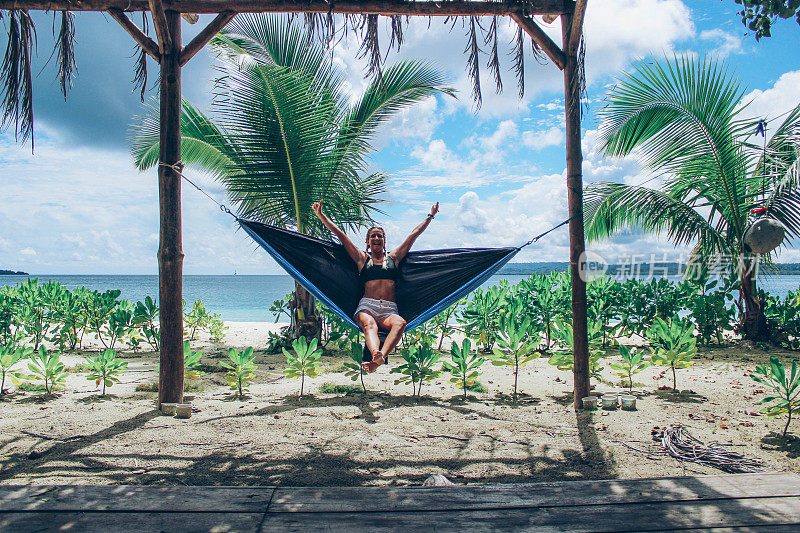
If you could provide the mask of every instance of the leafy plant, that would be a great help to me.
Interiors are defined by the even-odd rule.
[[[439,340],[437,349],[441,350],[444,339],[456,330],[456,328],[449,324],[450,319],[454,317],[456,311],[467,299],[461,299],[437,315],[430,321],[433,329],[438,332]]]
[[[274,314],[274,322],[280,322],[281,316],[286,315],[287,320],[291,321],[291,312],[290,305],[293,299],[292,293],[288,294],[282,299],[275,300],[268,310]]]
[[[800,289],[795,292],[789,291],[786,297],[782,300],[780,298],[763,294],[761,296],[765,303],[765,314],[769,323],[771,341],[781,346],[795,350],[800,349]]]
[[[433,369],[441,357],[441,354],[432,348],[432,343],[424,343],[411,345],[401,350],[400,353],[405,363],[392,369],[389,373],[397,373],[402,375],[395,380],[395,384],[402,383],[412,383],[412,394],[418,397],[421,393],[422,384],[427,381],[431,381],[436,378],[442,375],[442,370]]]
[[[0,345],[0,372],[2,372],[2,381],[0,381],[0,395],[5,394],[4,385],[7,374],[17,386],[23,375],[20,371],[13,371],[12,367],[22,359],[28,358],[33,353],[33,349],[18,347],[12,344]]]
[[[621,301],[622,297],[620,283],[602,276],[590,282],[587,286],[587,299],[590,303],[587,309],[587,313],[589,321],[599,321],[601,326],[602,338],[601,346],[605,347],[608,341],[615,338],[622,328],[619,324]],[[615,326],[610,325],[612,321],[618,322]]]
[[[99,386],[102,382],[102,396],[106,395],[106,386],[111,387],[115,383],[119,383],[119,374],[128,367],[128,362],[121,361],[117,359],[117,352],[112,349],[106,349],[94,358],[89,356],[86,357],[86,362],[89,367],[89,373],[86,378],[90,381],[94,381]]]
[[[29,278],[20,284],[16,292],[16,296],[18,300],[18,319],[21,326],[26,335],[34,345],[34,349],[38,350],[40,344],[46,337],[48,333],[48,322],[45,313],[45,305],[42,291],[38,284],[38,279],[34,278]]]
[[[688,307],[697,332],[698,339],[701,344],[706,344],[715,339],[719,345],[722,341],[724,331],[731,329],[734,316],[734,307],[728,304],[732,299],[731,290],[736,278],[730,278],[718,291],[719,280],[714,279],[710,280],[708,273],[704,272],[683,283],[686,288],[685,292],[688,297]]]
[[[563,371],[574,371],[574,340],[572,324],[561,319],[557,319],[553,326],[553,332],[559,345],[554,351],[553,355],[549,358],[548,363]],[[587,326],[587,333],[589,352],[589,363],[588,367],[589,375],[599,380],[602,368],[599,362],[606,355],[602,347],[602,334],[601,325],[596,322],[589,322]]]
[[[60,360],[60,352],[53,351],[49,352],[41,345],[32,355],[28,368],[33,374],[25,376],[28,379],[40,379],[44,381],[45,390],[48,395],[52,394],[54,390],[64,384],[68,374],[65,370],[65,365]]]
[[[237,390],[239,399],[243,399],[244,392],[248,391],[250,382],[255,378],[255,374],[256,366],[254,362],[253,347],[248,347],[244,351],[240,351],[233,348],[228,349],[228,361],[220,362],[221,366],[229,370],[225,377],[229,384],[231,390]]]
[[[614,362],[609,365],[612,370],[615,370],[614,374],[626,380],[630,391],[633,385],[633,375],[647,368],[651,363],[643,359],[643,354],[634,347],[630,348],[623,345],[619,345],[619,350],[621,357],[621,362]]]
[[[656,318],[653,325],[647,333],[653,351],[650,362],[655,365],[668,366],[672,369],[673,377],[673,389],[677,391],[676,374],[676,369],[691,367],[694,363],[693,357],[697,354],[696,341],[691,323],[681,320],[679,316],[675,315],[667,322],[660,318]]]
[[[109,290],[102,293],[98,291],[92,291],[88,293],[87,299],[84,303],[85,309],[88,319],[88,325],[93,330],[105,348],[110,348],[103,335],[108,331],[106,327],[110,317],[120,303],[117,299],[121,295],[121,290]]]
[[[134,309],[133,324],[139,327],[147,342],[151,345],[154,350],[159,351],[160,334],[158,325],[156,323],[159,317],[159,308],[155,304],[152,298],[148,295],[143,302],[138,301]]]
[[[0,344],[7,344],[11,342],[14,331],[13,326],[15,326],[15,309],[17,305],[17,300],[10,287],[4,287],[0,289]]]
[[[521,281],[518,286],[518,293],[522,299],[525,307],[530,310],[530,315],[534,317],[544,333],[545,339],[544,349],[549,349],[551,345],[553,324],[556,318],[562,318],[570,315],[571,309],[569,300],[570,280],[569,275],[564,272],[553,272],[547,275],[533,275]]]
[[[133,308],[127,300],[122,300],[117,302],[117,306],[108,314],[108,321],[104,328],[109,338],[109,342],[106,348],[113,349],[117,340],[129,335],[134,328],[133,317]]]
[[[465,338],[460,347],[455,341],[451,345],[451,362],[443,361],[443,368],[451,374],[450,382],[455,384],[463,390],[465,401],[467,397],[467,391],[477,383],[477,378],[481,373],[479,369],[486,359],[471,351],[471,345],[470,340]]]
[[[793,413],[800,413],[800,374],[797,370],[797,360],[792,361],[791,373],[788,377],[783,363],[774,355],[770,357],[770,366],[757,365],[756,370],[750,377],[756,381],[773,390],[774,394],[762,398],[757,403],[761,404],[774,403],[761,410],[769,417],[773,418],[787,414],[787,422],[781,435],[785,438]]]
[[[284,373],[287,377],[295,379],[299,377],[301,381],[300,396],[303,396],[304,382],[306,375],[313,379],[319,375],[319,359],[322,354],[322,349],[318,347],[318,342],[316,338],[312,339],[310,343],[302,336],[292,342],[293,354],[284,348],[282,349],[287,361],[287,366],[284,370]]]
[[[185,379],[197,379],[203,375],[204,373],[197,368],[200,364],[203,353],[199,351],[196,352],[191,350],[190,341],[186,340],[183,344],[184,374]]]
[[[757,296],[754,264],[759,260],[744,240],[753,209],[762,207],[785,227],[787,234],[795,236],[799,232],[797,171],[800,158],[800,138],[796,133],[800,120],[800,104],[788,112],[762,144],[753,142],[753,133],[760,119],[744,117],[741,103],[744,90],[740,82],[718,61],[684,56],[657,62],[640,60],[613,85],[599,114],[605,155],[614,157],[637,156],[655,173],[667,176],[659,189],[608,182],[594,182],[584,190],[586,237],[590,241],[609,237],[619,231],[633,228],[638,232],[666,235],[674,245],[692,247],[691,262],[710,266],[721,258],[727,258],[725,270],[736,275],[744,308],[739,329],[747,340],[769,340],[762,305]],[[658,316],[663,319],[673,316],[678,309],[659,308]],[[654,302],[659,307],[674,303],[658,297]]]
[[[458,312],[457,320],[462,327],[466,335],[482,345],[484,351],[490,352],[495,344],[501,312],[505,299],[507,288],[494,286],[487,288],[485,292],[481,289],[475,290],[472,294],[472,299],[468,301],[465,307]]]
[[[350,357],[351,361],[347,361],[343,363],[344,371],[345,376],[349,377],[353,381],[360,380],[363,391],[366,392],[366,388],[364,382],[364,375],[366,372],[362,365],[363,359],[363,349],[360,343],[351,343],[346,353]]]
[[[192,307],[192,310],[184,315],[184,335],[188,335],[189,340],[195,340],[198,329],[201,330],[207,327],[211,318],[201,300],[195,300]]]
[[[224,322],[221,318],[221,315],[217,313],[213,313],[209,315],[208,330],[211,340],[215,342],[219,342],[223,340],[229,327]]]
[[[504,321],[504,326],[499,333],[498,346],[494,347],[492,356],[490,356],[492,365],[513,367],[514,382],[513,401],[517,402],[517,393],[519,369],[524,366],[531,360],[536,358],[540,355],[536,350],[539,343],[540,332],[536,330],[532,331],[530,318],[526,317],[519,325],[515,324],[515,320]]]

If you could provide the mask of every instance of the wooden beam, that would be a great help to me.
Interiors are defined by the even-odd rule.
[[[577,0],[572,18],[572,22],[571,27],[568,44],[564,44],[566,50],[568,54],[575,55],[577,52],[581,37],[583,28],[583,22],[587,5],[587,0]]]
[[[560,70],[564,70],[566,63],[565,54],[534,21],[530,17],[515,13],[510,15],[513,20],[536,42],[553,62]]]
[[[109,15],[117,21],[146,52],[149,55],[158,62],[161,56],[158,44],[146,35],[127,17],[123,11],[115,8],[111,8],[107,11]]]
[[[339,1],[321,0],[173,0],[166,3],[165,9],[185,13],[220,13],[224,11],[235,11],[241,13],[273,12],[278,13],[321,13],[398,15],[419,16],[506,16],[516,13],[560,15],[573,12],[574,0],[540,0],[518,1],[454,0],[431,1],[385,0],[343,0]],[[18,9],[37,10],[104,11],[113,8],[128,11],[150,11],[149,0],[0,0],[0,9],[7,10]]]
[[[165,48],[161,62],[160,85],[160,147],[158,172],[160,231],[158,255],[159,271],[160,355],[159,384],[159,403],[182,403],[184,382],[182,282],[183,253],[182,247],[181,196],[181,177],[174,167],[181,159],[181,68],[179,64],[181,41],[181,18],[177,11],[166,11],[165,17],[170,46]]]
[[[180,66],[183,66],[198,52],[223,28],[234,18],[237,13],[233,11],[226,11],[221,13],[213,20],[181,51],[180,58]]]
[[[168,50],[172,48],[172,43],[170,34],[167,30],[167,21],[163,5],[161,0],[148,0],[149,5],[156,32],[158,39],[159,49],[162,55]]]
[[[563,71],[564,83],[567,183],[570,247],[570,269],[572,282],[571,295],[571,302],[573,317],[574,364],[573,368],[574,390],[574,406],[576,410],[582,409],[582,398],[588,396],[590,388],[588,339],[587,330],[587,305],[585,271],[585,240],[583,220],[583,197],[581,135],[580,116],[580,95],[576,90],[578,79],[578,62],[575,54],[566,54],[566,65]],[[571,26],[570,15],[562,15],[562,40],[567,41]]]

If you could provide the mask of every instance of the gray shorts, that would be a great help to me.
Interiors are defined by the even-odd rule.
[[[396,302],[371,298],[363,297],[360,301],[354,315],[355,318],[362,311],[370,314],[379,322],[393,314],[399,315],[398,308]]]

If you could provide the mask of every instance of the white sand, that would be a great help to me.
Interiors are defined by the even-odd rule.
[[[323,374],[306,382],[307,396],[298,399],[299,381],[283,377],[284,356],[257,352],[258,375],[244,402],[233,397],[220,371],[203,376],[203,391],[186,393],[196,410],[188,421],[160,415],[153,409],[156,392],[135,392],[136,386],[157,381],[158,354],[150,352],[126,358],[130,366],[106,398],[98,398],[98,389],[81,371],[69,375],[66,389],[50,400],[37,393],[11,394],[0,403],[0,483],[104,483],[230,485],[335,485],[418,484],[431,474],[440,473],[459,483],[518,482],[552,480],[647,477],[720,472],[716,469],[634,451],[625,444],[644,449],[651,445],[650,430],[679,422],[700,440],[735,444],[734,450],[763,458],[769,468],[800,472],[800,438],[783,440],[775,436],[786,422],[749,414],[758,410],[755,390],[764,388],[747,377],[757,362],[767,361],[770,352],[737,346],[703,349],[694,368],[678,370],[678,388],[695,391],[684,396],[656,389],[672,383],[671,372],[656,366],[636,375],[638,411],[576,412],[571,409],[571,374],[559,371],[542,359],[535,360],[519,375],[520,402],[513,406],[508,401],[514,379],[509,368],[485,364],[480,380],[489,391],[471,394],[465,403],[446,375],[423,387],[423,398],[412,398],[410,385],[393,383],[397,375],[389,372],[399,358],[365,379],[369,395],[320,394],[321,383],[355,384],[336,370],[347,357],[331,353],[322,357]],[[206,354],[202,363],[217,368],[229,347],[264,349],[268,332],[280,329],[276,324],[231,322],[224,343],[211,343],[205,335],[192,345]],[[65,354],[64,360],[71,368],[83,361],[83,354]],[[600,383],[595,392],[624,390],[611,383]],[[618,380],[607,367],[602,374],[610,382]],[[773,351],[784,358],[797,357],[796,352]],[[790,431],[800,435],[800,423],[793,422]]]

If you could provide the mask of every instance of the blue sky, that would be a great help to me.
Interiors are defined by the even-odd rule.
[[[0,267],[40,274],[153,274],[157,272],[158,212],[156,171],[140,173],[132,167],[127,146],[127,132],[143,109],[131,83],[134,67],[132,39],[109,17],[90,13],[76,14],[78,75],[66,103],[57,88],[52,64],[45,66],[52,44],[50,15],[37,14],[39,43],[35,86],[36,148],[16,143],[10,133],[0,134]],[[374,167],[391,175],[382,221],[390,244],[397,243],[424,217],[433,202],[441,202],[441,213],[420,240],[416,248],[518,245],[566,218],[562,74],[553,64],[540,65],[530,56],[526,57],[526,95],[520,101],[509,60],[503,66],[504,93],[497,95],[484,63],[482,70],[483,106],[477,111],[471,99],[464,52],[466,29],[418,19],[406,31],[402,54],[389,54],[388,62],[409,58],[428,60],[449,74],[458,99],[435,97],[401,114],[382,129],[375,143]],[[776,24],[773,37],[757,43],[740,23],[734,0],[590,0],[585,23],[587,50],[588,111],[583,123],[584,179],[639,183],[651,177],[635,160],[607,160],[599,153],[596,113],[615,75],[628,68],[631,60],[676,53],[707,54],[725,61],[746,87],[749,115],[772,118],[800,103],[800,69],[797,45],[800,29],[792,20]],[[278,266],[205,197],[184,183],[183,196],[183,231],[186,274],[279,274]],[[625,235],[589,247],[611,260],[633,253],[678,258],[682,251],[653,236]],[[204,108],[209,102],[212,59],[204,50],[183,69],[183,96]],[[568,235],[564,227],[520,253],[516,261],[568,261]],[[333,60],[345,70],[354,95],[365,87],[357,41],[351,36],[335,47]],[[224,191],[205,176],[187,172],[214,196],[224,201]],[[196,26],[183,25],[185,43],[211,19],[205,15]],[[800,250],[785,248],[777,259],[783,262],[800,262]],[[514,26],[502,23],[501,39],[510,43]],[[559,22],[542,27],[560,43]],[[157,80],[157,66],[150,62],[150,86]]]

